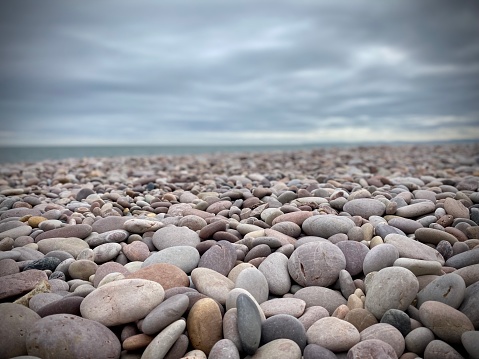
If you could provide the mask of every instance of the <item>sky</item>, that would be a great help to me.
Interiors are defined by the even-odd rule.
[[[382,1],[360,0],[231,0],[163,0],[42,1],[32,0],[2,0],[0,4],[0,145],[219,144],[284,144],[377,141],[415,141],[479,139],[479,2],[475,0],[394,0]]]

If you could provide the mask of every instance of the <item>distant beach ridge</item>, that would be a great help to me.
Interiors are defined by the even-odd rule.
[[[336,147],[343,148],[363,146],[396,145],[414,145],[464,143],[470,143],[479,142],[479,139],[468,139],[468,140],[412,142],[393,141],[383,142],[332,142],[316,143],[294,144],[266,144],[216,145],[116,145],[54,146],[0,146],[0,163],[36,162],[46,160],[58,160],[70,158],[97,157],[149,156],[166,155],[185,155],[218,153],[251,152],[289,151],[304,150],[309,150],[317,148],[329,148]]]

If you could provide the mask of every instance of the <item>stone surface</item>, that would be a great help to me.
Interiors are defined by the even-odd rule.
[[[318,320],[322,318],[330,316],[328,310],[320,306],[311,306],[305,310],[304,314],[300,317],[299,316],[299,320],[303,325],[306,331],[307,331],[312,324]]]
[[[461,335],[465,332],[474,330],[474,327],[470,319],[464,314],[458,310],[451,307],[443,303],[434,301],[428,301],[423,303],[419,309],[419,314],[422,324],[434,332],[436,336],[450,344],[459,344],[461,341]]]
[[[423,260],[438,261],[443,266],[445,262],[444,259],[438,251],[422,243],[401,235],[395,234],[388,234],[385,239],[385,243],[393,245],[398,249],[400,257],[416,259]]]
[[[191,275],[191,279],[195,287],[199,292],[208,296],[216,300],[221,304],[225,304],[229,292],[235,287],[235,283],[226,277],[215,271],[207,268],[197,268],[192,271]]]
[[[141,359],[149,359],[164,358],[175,343],[180,337],[184,331],[186,327],[186,323],[184,319],[179,319],[170,324],[159,333],[148,345],[142,354]]]
[[[268,283],[269,290],[271,294],[280,296],[285,294],[289,292],[291,285],[291,278],[288,271],[288,257],[283,254],[278,252],[274,252],[267,257],[259,266],[258,269],[262,272],[266,279]]]
[[[146,267],[155,263],[167,263],[172,264],[182,269],[185,273],[190,274],[192,270],[197,267],[200,259],[200,255],[197,249],[191,246],[176,246],[172,247],[166,248],[158,252],[152,254],[143,262],[142,267]]]
[[[465,295],[466,287],[465,283],[461,276],[454,273],[449,273],[435,279],[419,292],[417,296],[417,307],[419,308],[425,301],[436,301],[441,302],[456,309],[460,306],[463,301]]]
[[[107,326],[112,326],[127,323],[144,318],[148,313],[161,303],[164,297],[164,288],[159,284],[150,280],[140,279],[126,279],[108,283],[100,287],[85,297],[80,307],[81,313],[84,318],[97,321]]]
[[[84,298],[80,296],[73,296],[69,297],[65,297],[58,300],[52,303],[47,304],[41,307],[37,312],[41,317],[45,317],[50,315],[59,314],[70,314],[74,315],[81,316],[80,307],[82,302]]]
[[[440,340],[432,340],[427,346],[424,352],[424,359],[463,359],[463,356],[459,353],[450,345]]]
[[[159,332],[167,326],[180,318],[187,310],[189,303],[189,298],[184,294],[177,294],[165,300],[150,312],[143,320],[141,324],[141,330],[146,334],[153,335]]]
[[[471,358],[475,359],[479,358],[479,331],[470,331],[463,333],[461,337],[461,342]]]
[[[371,216],[382,216],[386,209],[386,205],[380,201],[375,199],[365,198],[361,198],[355,199],[346,202],[342,209],[353,216],[360,216],[367,219]]]
[[[315,344],[308,344],[305,349],[303,353],[303,359],[315,359],[319,358],[324,359],[337,359],[337,357],[335,353],[319,345]]]
[[[265,344],[274,340],[284,338],[293,340],[300,348],[303,352],[307,341],[305,328],[297,318],[287,314],[278,314],[266,319],[261,326],[261,343]]]
[[[222,339],[215,343],[211,350],[209,354],[208,359],[240,359],[240,355],[238,349],[232,341],[228,339]]]
[[[262,346],[257,350],[255,354],[249,357],[251,359],[282,359],[286,358],[293,359],[301,359],[302,355],[301,350],[295,342],[291,340],[283,338],[272,341]]]
[[[212,299],[208,298],[204,298],[195,303],[189,312],[187,320],[187,329],[189,338],[192,346],[196,349],[202,350],[204,353],[209,354],[209,353],[216,342],[222,339],[222,315],[217,303]]]
[[[153,264],[149,266],[141,268],[133,273],[125,275],[127,279],[131,279],[135,278],[142,279],[146,279],[161,284],[164,290],[176,287],[188,287],[190,283],[188,277],[185,272],[176,266],[171,264],[163,263],[159,263],[157,264]]]
[[[342,251],[335,245],[330,242],[312,242],[303,244],[296,249],[288,260],[288,270],[292,279],[297,283],[303,286],[329,286],[337,280],[341,270],[346,268],[346,259]]]
[[[476,264],[479,264],[479,247],[478,247],[462,253],[457,254],[453,256],[446,261],[446,266],[449,266],[457,269],[469,266]]]
[[[160,251],[166,248],[185,245],[188,246],[196,247],[196,245],[200,243],[200,239],[197,233],[189,228],[185,227],[166,226],[157,230],[154,234],[152,240],[155,247]]]
[[[405,310],[412,302],[415,298],[418,292],[419,284],[417,279],[412,272],[407,269],[400,267],[388,267],[377,272],[367,290],[365,305],[365,309],[369,310],[376,318],[380,319],[388,309],[394,309]]]
[[[69,253],[75,258],[79,255],[81,251],[89,247],[88,243],[79,238],[71,237],[69,238],[47,238],[37,242],[38,248],[39,251],[45,254],[52,251],[57,250],[61,250]]]
[[[416,353],[419,357],[423,355],[425,349],[429,343],[435,339],[434,333],[429,329],[425,327],[420,327],[411,331],[405,338],[406,349],[410,352]]]
[[[399,258],[394,262],[393,266],[403,267],[409,270],[414,273],[417,277],[425,275],[442,275],[442,267],[440,263],[436,261],[430,261],[422,260],[407,258]]]
[[[306,287],[299,290],[294,294],[294,298],[301,299],[306,302],[306,307],[317,306],[323,307],[328,311],[330,315],[341,305],[345,305],[347,301],[340,293],[329,288],[314,286],[310,287]]]
[[[479,282],[476,282],[471,285],[467,287],[464,295],[464,299],[461,305],[458,309],[468,317],[471,321],[476,329],[477,331],[479,328],[479,312],[477,309],[479,306]]]
[[[321,346],[334,352],[340,352],[347,351],[360,341],[360,334],[354,326],[348,322],[334,317],[327,317],[319,320],[312,325],[308,330],[306,334],[307,338],[309,344],[316,344]]]
[[[198,267],[203,267],[215,270],[216,271],[225,276],[227,276],[235,264],[237,258],[236,249],[229,241],[221,240],[209,248],[201,257],[198,264]]]
[[[363,272],[365,275],[371,272],[378,271],[384,268],[393,266],[394,262],[399,258],[399,252],[397,248],[391,244],[382,244],[374,247],[367,253],[364,259],[363,264]]]
[[[306,306],[306,302],[300,299],[294,298],[273,298],[275,299],[268,300],[260,304],[260,306],[264,313],[266,318],[279,314],[287,314],[292,316],[298,318],[304,313]]]
[[[8,275],[0,277],[0,300],[3,299],[8,298],[19,295],[34,289],[37,284],[44,280],[48,279],[46,274],[42,271],[35,269],[22,272]]]
[[[386,323],[391,325],[400,331],[405,338],[411,330],[411,321],[408,315],[403,311],[396,309],[388,309],[382,317],[380,321],[382,323]]]
[[[370,249],[364,244],[359,242],[348,240],[350,241],[343,241],[336,244],[343,253],[346,260],[346,265],[345,269],[353,276],[357,275],[362,272],[363,268],[364,260],[366,256]]]
[[[405,347],[405,342],[404,338],[400,332],[396,328],[389,324],[385,323],[378,323],[367,328],[363,330],[360,334],[360,338],[361,342],[366,340],[373,339],[377,339],[382,341],[390,345],[394,350],[398,358],[403,354]]]
[[[111,330],[97,321],[87,319],[73,315],[63,314],[56,314],[41,319],[34,323],[28,331],[26,338],[27,351],[29,355],[37,356],[45,359],[54,358],[96,358],[100,357],[109,358],[120,358],[121,345],[119,340]]]
[[[303,222],[302,227],[303,231],[308,235],[321,237],[326,238],[338,233],[343,233],[347,234],[350,229],[355,226],[354,222],[350,218],[331,215],[324,215],[322,216],[313,216],[307,219]]]
[[[357,328],[360,333],[365,329],[373,325],[378,323],[378,321],[374,315],[366,309],[362,308],[356,308],[349,311],[346,315],[344,319],[345,320],[352,324]]]
[[[255,353],[259,346],[261,338],[261,325],[262,327],[261,317],[258,308],[252,299],[245,294],[240,294],[237,298],[237,329],[242,348],[245,353],[251,355]]]
[[[348,351],[347,358],[348,359],[382,358],[387,359],[394,359],[398,358],[398,357],[392,346],[385,342],[378,339],[369,339],[360,342],[354,346]]]
[[[235,282],[235,288],[241,288],[247,290],[254,297],[256,301],[260,304],[264,302],[268,299],[269,292],[269,288],[268,283],[263,273],[256,268],[246,268],[240,272]]]
[[[27,354],[26,340],[26,336],[29,330],[41,317],[31,309],[19,304],[13,303],[0,303],[0,316],[1,320],[0,331],[0,358],[5,359]]]

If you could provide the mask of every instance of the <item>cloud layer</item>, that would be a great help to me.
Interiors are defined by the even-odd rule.
[[[294,143],[335,141],[442,140],[479,137],[479,4],[474,1],[466,2],[397,0],[372,3],[366,0],[346,1],[200,1],[104,1],[91,4],[80,2],[11,0],[0,3],[0,142],[4,144],[129,144]]]

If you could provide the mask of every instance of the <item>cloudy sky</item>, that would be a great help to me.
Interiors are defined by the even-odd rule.
[[[399,0],[381,1],[361,0],[313,0],[267,1],[182,0],[162,1],[131,0],[76,1],[5,0],[0,2],[0,144],[195,144],[290,143],[399,140],[413,141],[479,138],[479,1]]]

